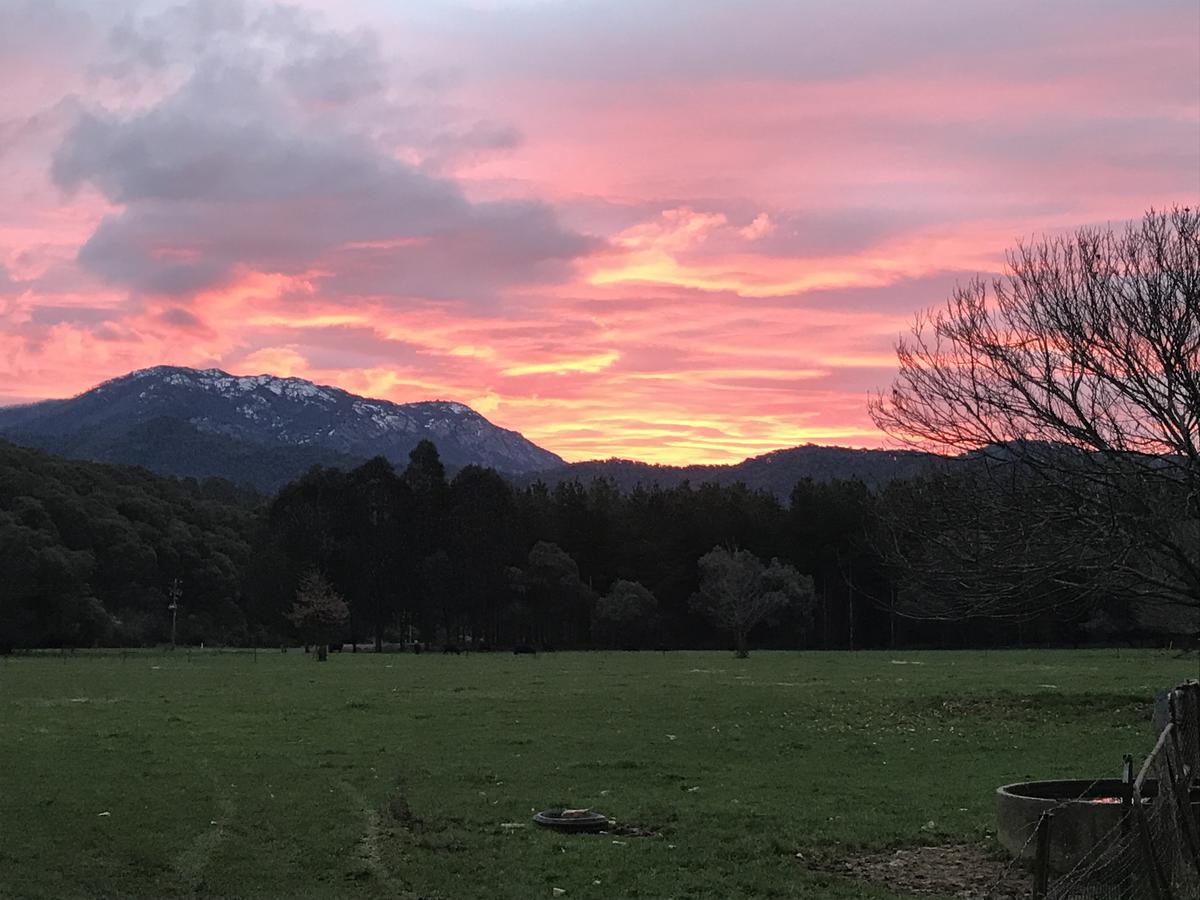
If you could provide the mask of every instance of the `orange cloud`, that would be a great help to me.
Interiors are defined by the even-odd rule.
[[[1039,10],[1043,27],[1030,32],[1006,4],[984,0],[927,18],[883,4],[850,21],[837,5],[802,12],[780,3],[739,21],[739,43],[730,47],[719,3],[681,19],[665,0],[649,0],[587,19],[588,4],[550,4],[515,12],[502,3],[443,29],[437,15],[395,18],[383,5],[329,4],[325,20],[299,8],[278,33],[259,15],[223,36],[260,77],[242,81],[192,33],[155,33],[145,16],[121,22],[165,53],[163,68],[144,55],[113,57],[110,10],[22,37],[20,15],[11,22],[20,64],[0,62],[9,89],[0,99],[0,401],[67,395],[131,369],[161,362],[293,375],[399,401],[457,399],[570,459],[622,456],[667,463],[723,462],[801,442],[880,445],[864,408],[868,391],[886,386],[895,368],[892,346],[917,311],[943,301],[956,279],[997,270],[1005,247],[1031,234],[1139,216],[1147,206],[1196,201],[1200,83],[1195,11],[1156,5],[1079,17]],[[298,79],[279,64],[327,49]],[[661,52],[662,23],[670,23],[673,49]],[[974,15],[990,23],[985,42],[971,25]],[[796,52],[797,16],[811,42]],[[305,53],[287,53],[299,33]]]
[[[565,358],[544,362],[515,365],[501,370],[502,375],[513,377],[533,375],[552,374],[559,375],[573,373],[584,373],[593,374],[609,367],[620,358],[620,354],[614,350],[608,352],[581,357]]]

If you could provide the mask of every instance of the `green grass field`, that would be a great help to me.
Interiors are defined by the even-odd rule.
[[[743,662],[721,653],[424,656],[344,654],[318,665],[301,653],[197,653],[20,657],[0,662],[0,897],[485,898],[586,898],[891,897],[881,889],[810,871],[794,855],[824,848],[872,848],[984,838],[992,829],[994,787],[1025,778],[1117,774],[1122,753],[1148,751],[1151,692],[1197,674],[1197,663],[1160,652],[1104,651],[757,653]],[[652,835],[559,835],[529,825],[533,810],[564,804],[595,807]]]

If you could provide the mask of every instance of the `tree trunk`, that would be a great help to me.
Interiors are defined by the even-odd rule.
[[[829,649],[829,634],[830,636],[829,621],[828,592],[828,573],[824,572],[822,580],[822,649]]]
[[[318,645],[317,661],[322,662],[327,661],[328,648],[328,644],[322,643]]]
[[[855,611],[853,577],[853,561],[848,562],[848,578],[845,579],[847,589],[848,607],[848,635],[849,649],[853,651],[855,648]]]
[[[893,586],[890,593],[889,614],[889,647],[894,649],[896,645],[896,616],[895,612],[896,596],[896,590]]]
[[[735,645],[736,643],[735,658],[742,659],[748,658],[749,654],[748,641],[748,634],[743,630],[737,630],[735,633]]]
[[[383,636],[385,624],[384,608],[382,592],[376,585],[374,609],[375,614],[374,619],[374,631],[375,653],[383,653]]]

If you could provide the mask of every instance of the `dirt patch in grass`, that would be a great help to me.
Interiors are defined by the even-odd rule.
[[[600,833],[621,837],[657,837],[661,836],[661,831],[655,827],[635,824],[631,823],[617,823],[605,829]]]
[[[395,792],[386,800],[385,807],[387,815],[391,822],[401,827],[411,829],[420,828],[423,824],[422,820],[414,814],[401,786],[396,788]]]
[[[1017,866],[1009,866],[1009,860],[987,845],[973,844],[914,847],[878,852],[839,856],[830,851],[819,851],[799,855],[811,869],[881,885],[893,892],[920,895],[950,896],[967,900],[1025,900],[1030,894],[1031,884],[1027,873]]]

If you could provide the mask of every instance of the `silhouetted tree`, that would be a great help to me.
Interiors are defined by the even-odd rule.
[[[538,541],[529,552],[526,566],[522,569],[510,569],[510,580],[518,596],[513,611],[518,622],[524,625],[523,639],[545,643],[552,637],[577,643],[586,639],[588,627],[590,592],[581,580],[578,566],[569,554],[553,543]]]
[[[612,646],[629,647],[645,646],[654,633],[657,617],[657,601],[652,593],[639,583],[625,580],[617,580],[605,595],[597,599],[594,612],[594,626],[598,638]]]
[[[525,544],[512,489],[509,484],[493,470],[471,465],[461,469],[450,484],[447,547],[447,563],[454,585],[453,602],[446,606],[445,627],[450,631],[468,627],[475,639],[499,640],[500,614],[507,600],[510,587],[506,577],[506,567],[519,561]]]
[[[311,571],[301,578],[294,605],[288,616],[306,645],[316,644],[318,661],[326,661],[328,644],[336,639],[348,619],[349,609],[342,597],[319,572]]]
[[[426,439],[422,439],[409,454],[409,463],[404,472],[404,479],[415,494],[422,497],[436,495],[444,491],[446,486],[445,469],[434,443]]]
[[[773,558],[768,565],[748,551],[716,547],[698,560],[700,590],[691,598],[692,607],[707,618],[716,626],[731,633],[734,639],[737,658],[746,658],[749,654],[748,638],[752,629],[773,614],[792,606],[810,605],[813,597],[812,579],[797,572],[794,568]]]
[[[396,476],[390,463],[382,457],[376,457],[351,472],[347,480],[349,504],[345,547],[346,565],[350,575],[349,584],[353,586],[353,605],[362,609],[371,623],[376,652],[382,652],[385,630],[394,620],[402,584],[411,583],[411,518],[413,507],[412,493],[405,482]]]
[[[875,399],[870,408],[876,424],[898,438],[962,456],[954,471],[913,487],[911,508],[921,510],[912,520],[893,517],[891,547],[900,563],[923,582],[924,612],[935,615],[1029,616],[1051,601],[1089,603],[1115,588],[1140,598],[1200,612],[1200,213],[1184,208],[1150,213],[1123,231],[1089,228],[1015,247],[1003,276],[988,284],[979,279],[957,289],[944,310],[921,320],[898,349],[900,372],[890,392]],[[921,548],[924,533],[938,546]]]
[[[449,497],[444,468],[435,445],[430,440],[421,440],[408,455],[410,461],[403,474],[403,480],[411,492],[412,508],[408,518],[412,533],[411,554],[415,569],[422,561],[448,546],[447,519]],[[414,578],[413,583],[416,589],[409,605],[409,619],[424,640],[431,640],[436,624],[438,601],[419,578]]]

